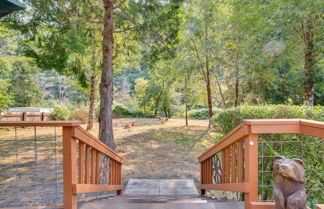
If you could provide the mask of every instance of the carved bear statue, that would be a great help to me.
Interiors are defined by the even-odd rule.
[[[304,164],[302,160],[296,159],[287,159],[278,155],[274,160],[274,166],[273,171],[275,175],[274,189],[275,197],[275,209],[306,209],[306,200],[305,181],[305,177]]]

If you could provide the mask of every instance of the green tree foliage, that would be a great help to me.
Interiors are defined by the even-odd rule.
[[[29,60],[25,57],[18,57],[16,51],[18,47],[17,42],[19,39],[19,33],[9,30],[0,23],[0,56],[1,54],[0,61],[0,109],[5,109],[11,106],[29,106],[36,103],[40,102],[42,99],[42,94],[37,84],[37,74],[38,70],[35,66],[31,65]]]
[[[142,1],[104,0],[100,1],[78,0],[56,0],[50,1],[26,0],[27,10],[18,12],[2,20],[0,37],[1,68],[12,70],[14,61],[22,55],[32,58],[33,63],[27,62],[32,67],[37,67],[43,70],[54,70],[73,79],[72,83],[89,98],[89,115],[93,115],[99,88],[101,89],[101,112],[105,112],[104,138],[113,139],[111,118],[113,99],[131,109],[144,111],[149,114],[177,115],[181,116],[190,109],[208,109],[208,119],[212,117],[213,109],[234,107],[247,104],[294,104],[321,105],[324,101],[323,34],[323,8],[320,0],[303,1],[299,0],[278,0],[270,1],[244,0],[240,1],[184,0],[159,1],[153,0]],[[18,99],[9,90],[14,73],[0,75],[2,103],[3,108],[8,106],[12,100]],[[99,87],[100,70],[103,74],[101,87]],[[73,100],[84,101],[81,97],[75,96]]]
[[[141,78],[137,79],[135,89],[139,107],[143,109],[143,111],[148,113],[152,113],[156,116],[159,113],[161,113],[167,117],[171,117],[171,104],[172,102],[171,91],[175,78],[173,66],[168,63],[164,61],[160,61],[153,70],[150,71],[148,80]]]
[[[27,64],[23,62],[15,62],[12,67],[11,74],[11,79],[9,88],[9,92],[11,92],[14,102],[14,106],[23,107],[27,107],[37,103],[41,101],[43,95],[39,88],[37,84],[37,71]]]
[[[8,88],[10,84],[8,80],[8,68],[4,62],[0,59],[0,97],[0,113],[1,111],[1,110],[6,108],[10,105],[12,104],[12,94],[10,93]]]
[[[319,15],[322,9],[318,5],[321,1],[314,0],[306,2],[302,1],[279,1],[243,1],[229,2],[225,1],[226,8],[228,8],[228,15],[224,15],[220,20],[223,24],[223,29],[219,34],[225,47],[221,52],[222,56],[222,67],[228,89],[226,93],[227,100],[233,105],[237,105],[241,103],[258,103],[262,102],[279,104],[282,103],[292,103],[297,104],[308,103],[312,105],[312,95],[315,94],[315,104],[319,104],[323,95],[317,93],[322,87],[323,67],[320,63],[320,50],[322,41],[320,36],[322,29],[320,26],[324,20]],[[307,35],[307,30],[306,23],[311,16],[312,22],[312,41],[310,41],[314,46],[311,50],[311,55],[307,55],[307,45],[311,44],[305,39]],[[307,64],[309,62],[313,63],[311,65]]]

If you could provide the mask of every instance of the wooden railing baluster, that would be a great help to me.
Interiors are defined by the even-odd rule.
[[[95,183],[98,184],[99,184],[99,176],[100,164],[99,159],[100,161],[100,153],[98,150],[96,153],[96,161],[95,159],[96,163],[96,170],[95,174],[96,172],[95,177]]]
[[[221,169],[221,183],[225,183],[225,150],[223,150],[225,149],[221,150],[222,157],[221,162],[222,160],[221,164],[222,162]]]
[[[243,144],[242,140],[239,140],[238,143],[238,183],[242,183],[243,181],[243,162],[244,164],[243,157]]]
[[[232,174],[231,183],[235,183],[237,182],[236,177],[237,179],[236,171],[237,173],[237,152],[236,154],[237,147],[237,143],[234,143],[232,146],[232,160],[231,158],[232,166]]]
[[[84,156],[84,144],[83,142],[79,142],[79,174],[78,172],[79,176],[78,181],[79,184],[83,184],[84,180],[84,159],[85,161]]]
[[[114,164],[115,164],[113,160],[112,159],[110,172],[109,179],[110,177],[109,183],[110,185],[114,185],[114,171],[115,167]]]
[[[226,155],[225,160],[226,158],[225,165],[226,168],[225,173],[225,183],[229,183],[230,181],[230,152],[229,147],[227,147],[225,153],[225,157]]]
[[[95,179],[96,163],[96,150],[93,148],[92,147],[91,156],[92,154],[91,159],[91,184],[95,184]]]
[[[91,157],[90,146],[86,145],[86,156],[85,161],[86,159],[85,170],[85,184],[89,184],[90,182],[90,161]]]

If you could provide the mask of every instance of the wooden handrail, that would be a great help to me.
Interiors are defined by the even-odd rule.
[[[119,156],[117,152],[116,152],[110,148],[105,144],[90,133],[81,127],[76,127],[78,128],[73,129],[72,136],[77,139],[92,147],[108,156],[116,161],[120,163],[123,163],[123,158]]]
[[[44,127],[63,127],[63,173],[64,209],[77,209],[77,193],[84,193],[110,191],[117,191],[117,195],[120,195],[123,188],[122,183],[122,167],[123,159],[118,153],[111,149],[105,144],[92,135],[80,126],[82,122],[76,121],[0,121],[0,127],[35,127],[39,126]],[[103,163],[106,167],[105,174],[106,179],[104,185],[100,180],[100,170]],[[106,159],[106,161],[99,162],[103,159]],[[77,150],[77,143],[78,145],[78,153]]]
[[[63,138],[64,144],[63,148],[64,174],[64,209],[77,209],[77,202],[76,195],[79,193],[85,193],[109,191],[117,191],[117,195],[120,195],[123,187],[122,184],[122,168],[123,158],[119,156],[116,152],[92,135],[80,126],[76,126],[72,127],[63,127]],[[99,166],[103,163],[106,163],[106,180],[104,186],[100,180],[100,169],[105,169]],[[76,158],[77,154],[76,149],[76,141],[79,141],[78,159],[78,175],[76,175],[76,169],[77,165]],[[109,162],[103,160],[108,156]]]
[[[245,209],[255,209],[259,208],[274,209],[274,204],[258,202],[258,134],[284,133],[305,134],[317,137],[324,138],[324,122],[300,119],[247,119],[227,134],[217,143],[200,155],[198,159],[201,164],[201,184],[199,187],[204,195],[205,190],[221,190],[226,191],[241,192],[245,193]],[[213,175],[221,173],[220,182],[213,183],[213,177],[217,180]],[[221,163],[217,153],[221,153],[222,162]],[[216,169],[221,169],[220,172]]]
[[[243,124],[241,124],[235,128],[230,132],[224,136],[221,140],[214,145],[198,157],[199,161],[200,162],[201,162],[209,158],[224,148],[228,146],[241,138],[242,138],[248,135],[249,134],[249,130],[248,127]]]

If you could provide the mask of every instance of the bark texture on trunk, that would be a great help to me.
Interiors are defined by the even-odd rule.
[[[217,76],[217,73],[216,76],[216,81],[218,86],[219,92],[221,96],[224,108],[226,109],[227,107],[224,95],[222,89],[221,85]]]
[[[100,116],[99,123],[100,121],[99,130],[99,139],[109,146],[110,148],[115,149],[116,145],[113,134],[112,114],[113,94],[113,41],[114,43],[113,32],[114,28],[113,21],[113,0],[103,0],[104,7],[103,28],[103,36],[102,47],[103,59],[101,80],[100,89]]]
[[[158,96],[155,101],[155,106],[154,115],[156,118],[157,115],[160,103],[160,100],[163,93],[163,91],[160,91],[159,95]]]
[[[206,81],[207,95],[208,111],[208,115],[209,123],[208,127],[211,127],[211,120],[213,115],[212,106],[212,100],[211,91],[210,80],[210,76],[208,70],[207,71],[206,75],[207,80]]]
[[[304,101],[305,105],[309,106],[313,106],[314,104],[314,82],[315,84],[314,77],[314,72],[315,68],[314,61],[315,54],[314,50],[313,30],[314,24],[314,19],[310,17],[306,22],[305,24],[304,53],[304,74],[305,78],[304,83]]]
[[[89,112],[87,128],[88,132],[90,130],[92,130],[94,121],[95,103],[96,98],[96,94],[97,76],[95,70],[93,70],[90,80],[90,85],[89,104]]]
[[[234,106],[237,107],[239,104],[239,67],[236,67],[235,76],[236,77],[235,84],[235,102]]]
[[[206,47],[205,45],[205,50],[206,72],[206,85],[207,95],[208,111],[208,115],[209,123],[208,127],[210,128],[212,124],[211,125],[211,120],[213,115],[212,106],[212,101],[211,88],[210,84],[209,59],[208,39],[208,17],[206,17],[205,20],[205,41]]]

